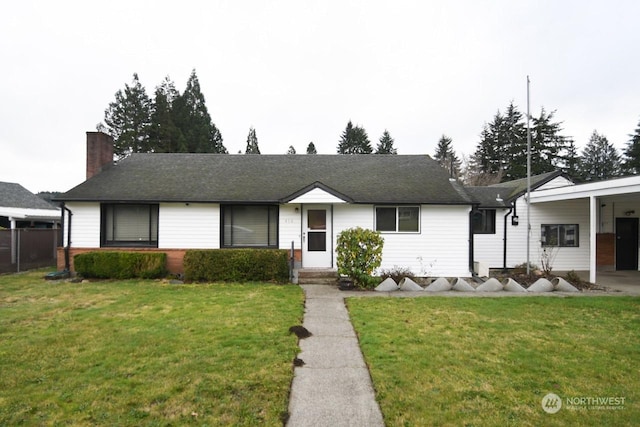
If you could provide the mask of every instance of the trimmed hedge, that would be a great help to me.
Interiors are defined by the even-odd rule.
[[[261,281],[285,283],[289,281],[289,269],[288,260],[289,254],[288,250],[265,249],[216,249],[212,250],[190,250],[186,252],[183,263],[184,267],[185,280],[197,282],[236,282]]]
[[[167,274],[166,265],[166,261],[167,257],[166,253],[150,252],[123,252],[97,251],[75,255],[74,259],[74,264],[76,272],[83,277],[92,278],[115,279],[126,279],[137,278],[150,279],[163,277]]]

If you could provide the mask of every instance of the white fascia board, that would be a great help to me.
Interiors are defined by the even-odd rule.
[[[599,197],[635,193],[640,193],[640,176],[581,184],[545,190],[538,190],[531,193],[531,203],[536,203],[585,198],[593,196]]]
[[[332,204],[347,203],[346,201],[334,195],[327,192],[320,188],[314,188],[307,192],[303,194],[288,202],[290,204],[306,204],[313,203],[328,204]]]
[[[0,216],[10,217],[16,219],[28,219],[53,220],[60,219],[61,212],[60,209],[38,209],[20,208],[0,207]]]

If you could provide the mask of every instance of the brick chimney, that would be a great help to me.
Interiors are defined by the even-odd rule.
[[[113,165],[114,147],[113,148],[114,142],[112,137],[102,132],[86,132],[87,136],[86,153],[86,178],[87,180],[107,168]]]

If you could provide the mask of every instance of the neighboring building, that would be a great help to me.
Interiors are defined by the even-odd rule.
[[[293,249],[298,266],[304,268],[335,268],[335,244],[338,234],[345,229],[358,226],[380,231],[385,239],[382,268],[406,267],[421,275],[468,276],[470,272],[469,220],[474,202],[457,182],[450,180],[446,172],[427,155],[254,155],[180,154],[134,154],[113,166],[112,141],[107,135],[97,132],[87,132],[87,181],[56,198],[64,203],[64,211],[72,214],[71,230],[66,220],[65,242],[71,255],[90,250],[121,249],[167,252],[169,271],[181,272],[185,249],[244,247]]]
[[[60,242],[60,232],[61,210],[30,192],[19,184],[0,182],[0,273],[16,272],[28,269],[54,265],[56,263],[57,247]]]
[[[61,216],[60,209],[47,202],[29,191],[17,183],[0,182],[0,227],[7,229],[26,228],[57,228],[60,222]]]

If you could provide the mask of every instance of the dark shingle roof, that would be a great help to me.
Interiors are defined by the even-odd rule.
[[[466,187],[466,190],[472,198],[479,202],[480,208],[500,208],[509,207],[512,201],[525,194],[527,190],[527,178],[520,179],[487,186]],[[566,176],[559,170],[552,172],[531,176],[531,189],[534,190],[554,179],[559,176]]]
[[[499,188],[488,186],[483,187],[479,186],[477,187],[466,187],[467,192],[478,202],[480,207],[485,208],[504,208],[509,206],[509,202],[503,188]]]
[[[57,208],[29,191],[17,183],[0,182],[0,206],[5,207],[27,209],[46,209],[57,210]]]
[[[491,188],[498,189],[498,192],[502,191],[504,194],[500,193],[505,200],[511,201],[526,193],[527,189],[527,178],[523,178],[516,180],[492,185],[488,187]],[[531,176],[531,189],[534,190],[559,176],[564,175],[562,171],[557,170],[555,171]]]
[[[447,172],[428,156],[424,155],[227,155],[205,154],[135,154],[56,198],[63,201],[143,202],[253,202],[276,203],[290,200],[303,189],[318,186],[337,195],[343,195],[353,203],[417,203],[440,204],[471,204],[472,200],[464,190],[457,188],[449,181]]]

